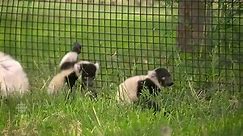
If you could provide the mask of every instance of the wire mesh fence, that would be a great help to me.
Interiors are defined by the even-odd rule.
[[[118,83],[128,76],[140,74],[146,74],[146,71],[159,67],[166,67],[173,73],[173,77],[178,87],[184,86],[197,91],[204,90],[230,90],[231,92],[242,90],[243,78],[243,53],[242,40],[243,26],[242,1],[238,0],[224,1],[225,0],[214,1],[192,0],[171,1],[165,0],[55,0],[0,0],[0,50],[10,54],[22,63],[26,69],[30,70],[42,67],[48,69],[54,73],[58,63],[63,55],[71,49],[72,43],[79,41],[84,47],[80,55],[82,60],[87,60],[100,62],[101,68],[98,79],[100,87],[109,86],[113,83]]]

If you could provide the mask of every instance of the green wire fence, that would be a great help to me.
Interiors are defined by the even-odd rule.
[[[62,56],[71,49],[73,43],[77,41],[83,45],[83,49],[80,57],[83,60],[95,61],[100,62],[101,68],[98,78],[99,86],[104,87],[119,83],[126,77],[139,74],[146,74],[147,71],[158,67],[165,67],[169,69],[173,75],[177,87],[187,87],[198,92],[202,90],[220,90],[241,91],[243,82],[243,47],[242,43],[243,39],[243,22],[242,1],[238,0],[225,1],[183,0],[180,1],[168,0],[61,0],[0,0],[0,50],[12,55],[24,65],[25,69],[35,72],[40,68],[49,69],[54,74]]]

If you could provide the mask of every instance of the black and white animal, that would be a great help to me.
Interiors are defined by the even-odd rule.
[[[29,89],[29,82],[27,76],[22,67],[20,63],[14,59],[9,55],[2,52],[0,52],[0,94],[5,96],[12,93],[16,92],[21,94],[28,91]]]
[[[117,92],[116,99],[121,102],[129,104],[139,101],[142,94],[146,93],[147,94],[145,91],[148,91],[149,94],[156,96],[160,91],[162,87],[168,87],[173,85],[173,83],[171,75],[166,68],[158,68],[151,71],[150,72],[149,70],[147,75],[140,75],[131,77],[127,79],[122,83],[119,86],[119,88]],[[153,108],[156,110],[157,110],[157,106],[155,102],[153,100],[149,100],[147,105],[149,108]]]
[[[63,87],[66,82],[68,86],[71,90],[72,92],[72,89],[79,77],[81,76],[82,87],[89,87],[93,86],[94,80],[97,74],[99,69],[99,65],[98,63],[94,63],[87,61],[80,61],[76,63],[75,63],[73,67],[69,68],[70,69],[63,70],[53,77],[53,78],[50,82],[49,86],[48,87],[48,93],[51,94],[56,93],[62,89]]]
[[[77,42],[75,43],[74,44],[74,45],[71,51],[64,55],[64,56],[61,60],[59,65],[60,69],[61,70],[65,70],[69,69],[74,66],[74,65],[78,60],[78,56],[81,52],[81,45]]]
[[[96,61],[96,63],[92,63],[88,61],[80,61],[74,65],[78,68],[77,69],[81,70],[78,72],[81,73],[81,77],[82,85],[83,89],[85,87],[92,87],[94,84],[94,79],[95,79],[97,74],[99,70],[99,65]]]

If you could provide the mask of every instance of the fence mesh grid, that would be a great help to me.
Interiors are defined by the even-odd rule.
[[[118,83],[128,76],[139,74],[146,74],[147,71],[158,67],[166,67],[172,72],[175,82],[180,85],[207,90],[219,89],[230,90],[241,90],[243,82],[243,58],[242,35],[243,31],[242,2],[239,0],[225,1],[181,0],[183,1],[153,0],[59,0],[54,1],[48,0],[0,0],[0,50],[13,56],[23,64],[26,69],[37,69],[40,67],[48,68],[53,74],[62,56],[71,49],[73,43],[77,41],[83,45],[83,49],[80,56],[81,60],[87,60],[100,62],[101,67],[98,79],[100,86],[109,86],[113,83]]]

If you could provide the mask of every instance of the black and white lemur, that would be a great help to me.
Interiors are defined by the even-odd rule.
[[[93,80],[94,80],[99,69],[99,65],[98,63],[94,63],[87,61],[79,61],[78,63],[78,55],[81,51],[81,46],[79,43],[75,43],[73,48],[72,51],[68,52],[62,59],[59,65],[61,71],[53,77],[48,87],[48,93],[51,94],[58,92],[64,85],[66,82],[69,87],[72,90],[73,87],[79,77],[81,76],[82,83],[82,87],[87,86],[85,87],[89,87],[93,85]]]
[[[78,78],[81,76],[82,86],[83,87],[91,87],[93,84],[95,78],[99,69],[99,65],[98,63],[94,63],[87,61],[80,61],[76,63],[75,62],[74,67],[68,68],[70,69],[63,70],[54,76],[50,83],[48,87],[48,93],[51,94],[56,93],[63,87],[66,82],[71,90],[72,90],[73,87]]]
[[[150,72],[149,70],[147,75],[140,75],[131,77],[127,79],[119,85],[119,88],[117,92],[116,99],[120,102],[126,103],[128,104],[132,103],[137,102],[139,101],[142,94],[146,93],[147,90],[148,92],[148,94],[155,95],[157,95],[160,91],[162,87],[168,87],[173,85],[173,83],[171,75],[166,68],[158,68],[151,71]],[[159,110],[158,105],[152,100],[148,100],[147,103],[147,105],[149,108],[153,108],[155,111]]]
[[[53,77],[48,87],[48,93],[54,93],[62,88],[65,83],[65,82],[69,81],[68,82],[69,87],[71,86],[69,80],[68,80],[68,76],[71,74],[77,74],[78,70],[77,67],[75,72],[74,66],[75,62],[76,64],[78,60],[78,56],[81,52],[82,45],[81,47],[80,43],[77,42],[73,44],[73,46],[72,50],[65,54],[62,58],[59,64],[60,72]]]
[[[28,91],[29,89],[29,81],[27,76],[22,67],[20,63],[14,59],[9,55],[2,52],[0,52],[0,95],[4,95],[5,96],[12,93],[16,92],[21,94]]]

